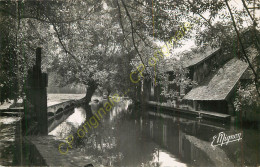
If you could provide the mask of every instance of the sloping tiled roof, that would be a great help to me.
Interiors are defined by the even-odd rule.
[[[248,65],[246,62],[242,61],[235,57],[224,64],[222,68],[221,68],[214,74],[213,74],[207,78],[198,86],[192,89],[188,94],[184,96],[184,99],[189,100],[225,100],[234,87],[248,67]],[[251,61],[255,58],[258,53],[257,50],[254,45],[252,45],[246,49],[246,52],[249,57]]]
[[[195,65],[212,56],[213,54],[214,53],[220,49],[221,48],[212,48],[209,46],[208,46],[203,49],[202,48],[196,51],[190,51],[182,54],[182,56],[179,61],[181,64],[182,62],[183,67],[187,68],[188,67]],[[173,69],[172,64],[170,59],[166,59],[166,65],[165,67],[166,71],[173,71]]]
[[[234,58],[229,61],[221,68],[215,73],[215,75],[210,76],[205,80],[198,86],[194,88],[186,95],[185,95],[183,99],[190,100],[225,100],[229,93],[233,88],[239,80],[242,75],[245,71],[247,69],[248,65],[247,63],[242,61],[237,58]]]
[[[221,48],[212,48],[208,46],[209,47],[207,47],[201,52],[195,53],[193,52],[189,53],[190,55],[187,59],[187,56],[184,56],[184,63],[183,61],[184,67],[189,67],[197,64],[211,56],[214,53],[220,49]]]

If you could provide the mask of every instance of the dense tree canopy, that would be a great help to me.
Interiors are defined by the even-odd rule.
[[[141,62],[145,67],[149,66],[149,60],[154,53],[156,49],[160,49],[161,42],[171,39],[186,21],[193,25],[192,32],[186,34],[173,48],[169,48],[173,55],[175,48],[183,45],[184,41],[188,39],[195,39],[197,47],[208,45],[214,47],[225,46],[227,52],[233,51],[234,43],[239,43],[237,50],[244,50],[238,33],[250,26],[255,29],[257,25],[257,20],[245,9],[252,2],[241,0],[242,8],[238,8],[232,7],[232,10],[228,10],[233,2],[224,0],[218,1],[208,1],[204,0],[194,1],[162,0],[158,1],[144,0],[145,1],[133,0],[128,1],[122,0],[100,0],[96,1],[88,0],[86,1],[53,1],[49,2],[39,1],[20,1],[16,2],[10,1],[2,1],[0,8],[1,17],[10,20],[10,24],[8,28],[4,21],[1,21],[1,27],[6,26],[1,33],[9,30],[11,36],[5,37],[11,40],[9,40],[14,52],[12,57],[17,63],[17,68],[19,81],[19,85],[23,85],[25,76],[27,69],[31,67],[34,59],[34,49],[39,46],[43,47],[43,68],[48,71],[55,71],[59,77],[57,77],[57,82],[61,85],[66,85],[72,83],[82,83],[87,85],[90,98],[94,90],[99,86],[111,91],[119,90],[123,92],[131,85],[129,78],[129,73],[137,67]],[[255,86],[258,87],[259,79],[259,69],[250,66],[255,78]],[[149,77],[153,77],[151,71],[158,70],[163,73],[163,67],[145,68],[144,73],[147,73]],[[182,72],[186,73],[181,66],[176,66],[176,71]],[[241,57],[247,61],[247,54],[242,52]],[[253,38],[256,45],[259,45],[257,38]],[[231,36],[236,41],[230,40]],[[173,60],[173,65],[177,62]],[[253,64],[249,60],[248,64]],[[188,79],[184,82],[188,84]]]
[[[0,56],[1,54],[0,61],[0,103],[4,102],[5,99],[10,98],[16,98],[18,94],[18,85],[17,81],[18,77],[18,59],[15,50],[15,43],[16,43],[14,34],[12,32],[14,27],[14,23],[10,17],[1,17],[0,32],[1,36],[0,37]]]

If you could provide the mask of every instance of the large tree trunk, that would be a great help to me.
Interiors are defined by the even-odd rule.
[[[92,80],[88,82],[87,93],[86,91],[85,101],[86,99],[86,104],[89,104],[90,100],[91,102],[91,97],[92,97],[95,91],[98,87],[98,84],[94,81]]]

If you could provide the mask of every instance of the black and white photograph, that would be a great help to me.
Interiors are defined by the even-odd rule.
[[[260,167],[260,0],[0,0],[0,166],[109,167],[255,167]]]

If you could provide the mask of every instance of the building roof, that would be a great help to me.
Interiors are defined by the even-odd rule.
[[[185,95],[183,99],[190,100],[208,100],[206,101],[213,100],[226,100],[229,94],[235,86],[241,77],[248,67],[248,63],[245,62],[235,57],[224,64],[222,68],[221,68],[215,73],[208,77],[199,85],[191,90],[189,93]],[[248,54],[251,59],[255,57],[257,55],[257,51],[255,47],[251,46],[250,47],[246,49],[246,50]]]
[[[186,95],[185,95],[183,99],[192,100],[225,100],[229,93],[233,88],[236,84],[246,69],[247,69],[248,65],[247,63],[242,61],[237,58],[234,58],[229,61],[221,68],[217,71],[215,75],[212,76],[212,75],[207,78],[198,86],[194,88]]]
[[[206,47],[198,49],[195,51],[190,51],[185,53],[181,56],[180,63],[182,63],[183,67],[187,68],[195,65],[198,64],[203,61],[207,59],[212,56],[213,56],[214,53],[220,50],[220,48],[212,48],[209,46]],[[165,65],[166,71],[173,71],[172,62],[171,64],[171,59],[166,59],[166,66]]]
[[[220,50],[220,48],[212,48],[209,46],[207,47],[200,52],[190,52],[185,55],[183,59],[183,63],[184,67],[188,67],[198,64],[208,58],[212,56],[216,51]],[[188,54],[190,56],[185,56]]]

